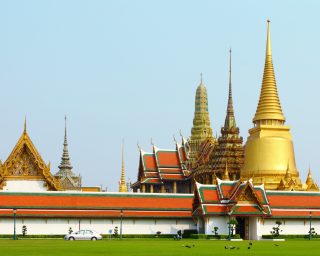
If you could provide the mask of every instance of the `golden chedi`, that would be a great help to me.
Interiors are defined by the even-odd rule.
[[[290,183],[295,185],[287,186],[292,190],[303,190],[296,164],[292,139],[289,127],[285,125],[285,120],[278,95],[272,59],[270,31],[270,21],[268,21],[268,27],[265,64],[262,84],[258,106],[253,121],[255,127],[249,130],[249,136],[246,143],[245,150],[245,156],[244,165],[241,171],[241,178],[252,178],[254,184],[260,184],[264,183],[266,189],[272,190],[283,189],[284,187],[282,183],[286,180],[285,178],[286,174],[290,173]]]

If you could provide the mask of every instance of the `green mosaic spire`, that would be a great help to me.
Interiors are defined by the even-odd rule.
[[[200,83],[196,91],[195,102],[195,109],[193,122],[193,126],[191,130],[191,135],[189,143],[190,143],[189,162],[191,166],[195,163],[196,157],[200,147],[201,143],[207,138],[212,138],[212,132],[209,115],[208,108],[208,100],[206,87],[204,86],[202,78],[202,73]]]

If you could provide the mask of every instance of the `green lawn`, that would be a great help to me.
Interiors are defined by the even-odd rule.
[[[192,255],[196,256],[205,255],[268,255],[288,255],[292,256],[297,255],[304,255],[311,256],[320,254],[320,241],[312,241],[292,240],[283,242],[261,241],[260,242],[254,241],[250,249],[248,249],[249,241],[237,242],[202,240],[188,240],[176,241],[164,239],[131,239],[119,240],[85,241],[67,241],[55,239],[41,240],[20,240],[16,241],[4,239],[0,241],[1,255],[8,256],[31,256],[35,255],[40,256],[48,256],[52,255],[63,256],[77,256],[84,255],[88,256],[101,255],[123,255],[142,256],[146,255],[151,256],[164,255],[173,256],[178,255],[185,256]],[[223,248],[226,246],[234,246],[240,248],[232,250]],[[189,244],[192,248],[183,247]],[[280,246],[275,246],[276,243]]]

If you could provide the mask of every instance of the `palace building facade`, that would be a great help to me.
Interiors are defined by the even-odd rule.
[[[23,132],[15,147],[5,162],[0,164],[0,234],[12,234],[14,226],[19,231],[25,224],[29,234],[65,234],[70,229],[93,229],[105,235],[119,226],[124,234],[176,234],[178,230],[194,229],[199,233],[212,235],[214,228],[218,227],[219,234],[224,235],[230,234],[231,230],[230,220],[236,220],[235,231],[244,239],[260,239],[265,235],[269,235],[278,220],[282,223],[282,234],[293,235],[306,235],[310,231],[311,223],[316,232],[320,232],[320,194],[318,186],[314,181],[309,167],[306,183],[302,182],[296,166],[292,139],[289,127],[285,125],[285,119],[279,99],[272,60],[270,25],[268,20],[266,56],[259,102],[245,146],[237,125],[233,106],[231,72],[231,50],[230,55],[229,90],[226,116],[219,138],[213,136],[209,116],[207,91],[202,78],[196,92],[193,125],[189,139],[182,138],[182,143],[175,142],[175,149],[159,149],[153,143],[151,152],[145,152],[139,146],[139,161],[137,181],[131,185],[133,192],[129,192],[125,179],[124,158],[124,148],[122,148],[122,157],[121,180],[119,184],[119,192],[105,192],[81,186],[81,177],[73,172],[69,155],[66,126],[65,131],[62,157],[58,172],[54,176],[50,170],[50,163],[45,163],[29,137],[25,123]]]

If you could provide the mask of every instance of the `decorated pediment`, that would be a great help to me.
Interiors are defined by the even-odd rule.
[[[233,200],[234,201],[238,203],[236,204],[256,204],[261,205],[261,203],[256,195],[254,190],[249,181],[242,185],[244,186],[241,188],[240,186],[238,192],[235,196]]]
[[[34,180],[44,180],[49,190],[61,190],[60,182],[51,174],[50,169],[50,164],[46,164],[43,160],[35,147],[32,142],[25,129],[22,135],[11,153],[7,159],[1,167],[2,167],[0,178],[0,187],[4,185],[5,180],[11,179]]]
[[[245,215],[263,215],[267,214],[267,210],[262,203],[256,193],[253,187],[249,181],[248,181],[242,186],[244,187],[239,187],[238,191],[235,195],[232,201],[236,202],[235,203],[234,205],[230,207],[230,214]]]
[[[62,189],[68,190],[69,189],[77,189],[81,186],[80,185],[79,177],[72,177],[68,175],[66,176],[61,178],[57,177],[60,181]]]
[[[35,159],[30,151],[26,145],[24,145],[19,153],[15,155],[11,161],[5,163],[5,169],[6,171],[5,176],[10,177],[18,177],[25,176],[23,177],[30,176],[32,177],[37,176],[41,176],[42,172],[38,165],[36,163]]]

